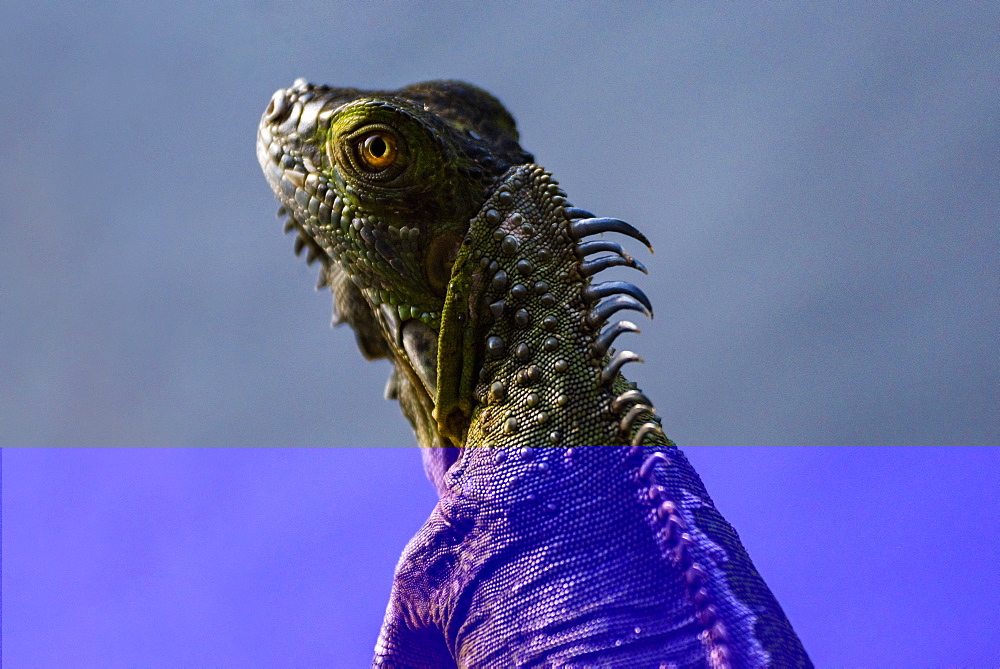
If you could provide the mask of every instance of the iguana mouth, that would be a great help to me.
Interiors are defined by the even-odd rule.
[[[402,322],[392,309],[383,305],[376,308],[374,312],[387,338],[391,338],[398,362],[407,366],[419,382],[419,386],[429,401],[433,404],[437,386],[438,334],[418,319],[408,319]]]
[[[401,324],[400,339],[408,361],[422,383],[429,397],[433,398],[436,394],[437,377],[438,335],[419,320],[411,319]]]

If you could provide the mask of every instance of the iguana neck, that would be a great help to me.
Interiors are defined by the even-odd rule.
[[[623,424],[627,412],[645,399],[618,374],[621,365],[639,358],[627,351],[608,357],[610,343],[619,333],[638,330],[629,322],[602,330],[609,316],[622,308],[649,312],[647,298],[635,287],[624,282],[591,283],[591,275],[607,266],[622,265],[643,268],[613,242],[583,241],[590,230],[617,230],[642,237],[615,219],[598,219],[568,205],[563,191],[540,166],[528,165],[513,168],[473,220],[455,264],[440,333],[438,357],[438,390],[435,411],[441,432],[457,444],[469,447],[535,448],[549,446],[628,445],[641,427],[648,424],[644,434],[661,435],[650,410],[636,412]],[[611,251],[615,254],[588,261],[588,253]]]

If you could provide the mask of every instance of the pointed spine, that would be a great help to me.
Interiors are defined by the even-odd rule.
[[[652,406],[652,402],[638,389],[631,389],[624,392],[611,402],[611,410],[616,413],[620,412],[626,403],[631,402],[637,402]],[[627,323],[627,321],[622,321],[619,323]]]
[[[643,413],[655,413],[653,407],[647,404],[637,403],[631,407],[625,417],[619,422],[619,432],[626,435],[630,433],[636,419]]]
[[[652,247],[648,239],[640,231],[630,224],[619,219],[609,218],[586,218],[571,222],[568,227],[571,238],[578,241],[585,236],[607,232],[616,232],[633,238],[639,241],[652,251]]]
[[[594,214],[586,210],[570,206],[566,206],[564,209],[564,213],[568,219],[572,220],[576,219],[595,218]]]
[[[591,303],[610,296],[618,294],[628,295],[634,298],[644,305],[648,311],[650,318],[653,317],[652,305],[647,295],[635,285],[628,282],[618,281],[607,281],[586,286],[581,293],[584,300]]]
[[[589,277],[599,272],[612,267],[621,266],[627,266],[638,270],[647,275],[648,272],[642,263],[630,257],[627,258],[617,254],[605,256],[582,262],[579,266],[579,271],[582,276]]]
[[[630,255],[624,251],[622,247],[617,243],[610,240],[591,240],[579,242],[574,250],[577,257],[582,260],[587,256],[603,251],[615,253],[624,257],[629,260],[632,259]]]
[[[622,366],[631,362],[644,362],[643,359],[634,352],[625,350],[617,352],[611,360],[602,370],[600,376],[600,381],[601,385],[605,386],[609,385],[619,372]]]
[[[644,313],[648,316],[652,315],[646,306],[630,295],[618,294],[595,305],[588,313],[586,317],[587,323],[592,327],[598,327],[607,320],[610,316],[619,311],[624,310],[632,310]]]
[[[607,352],[612,344],[619,335],[626,333],[640,333],[641,331],[633,322],[626,320],[621,320],[610,325],[598,334],[593,344],[593,350],[598,358],[603,357]],[[616,412],[619,410],[613,402],[612,405],[612,410]],[[615,402],[617,402],[628,393],[626,393],[616,398]],[[626,391],[629,392],[639,392],[637,391]]]

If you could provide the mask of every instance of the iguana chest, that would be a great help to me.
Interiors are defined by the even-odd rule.
[[[688,600],[681,569],[664,560],[648,521],[649,506],[640,501],[625,447],[575,449],[527,448],[517,451],[482,449],[470,454],[449,476],[449,492],[409,550],[400,571],[408,588],[431,604],[427,613],[444,635],[450,651],[461,666],[546,666],[568,662],[585,664],[589,656],[602,665],[655,666],[662,657],[682,658],[681,666],[701,666],[705,657],[702,629]]]

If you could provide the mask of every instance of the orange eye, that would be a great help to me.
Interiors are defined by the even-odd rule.
[[[375,172],[380,172],[391,166],[397,158],[397,146],[395,138],[389,133],[384,131],[375,131],[365,136],[358,148],[358,155],[363,165]]]

